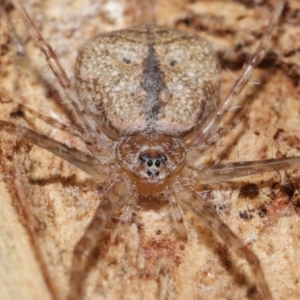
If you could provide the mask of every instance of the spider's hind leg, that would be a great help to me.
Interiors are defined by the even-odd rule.
[[[259,260],[255,254],[240,240],[222,220],[211,206],[207,204],[205,200],[196,192],[192,192],[194,199],[193,204],[188,203],[183,199],[179,199],[179,203],[190,211],[197,216],[197,218],[213,231],[225,244],[228,248],[234,252],[239,256],[247,261],[251,269],[254,276],[255,281],[259,291],[265,300],[271,300],[273,299],[262,269],[260,265]]]
[[[127,191],[124,187],[122,183],[116,183],[107,191],[100,203],[90,223],[86,229],[83,235],[77,243],[74,249],[70,275],[70,289],[68,297],[69,300],[78,300],[83,298],[84,292],[84,281],[86,278],[86,274],[88,274],[89,262],[92,254],[98,246],[99,238],[106,230],[107,232],[106,226],[114,211],[120,206],[125,204]]]

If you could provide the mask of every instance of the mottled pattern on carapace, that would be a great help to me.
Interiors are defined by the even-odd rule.
[[[219,64],[211,45],[203,39],[195,35],[165,29],[160,27],[143,26],[134,28],[102,34],[88,41],[78,57],[76,68],[77,89],[80,97],[86,108],[106,134],[112,138],[130,134],[134,132],[153,131],[174,136],[183,136],[201,122],[215,107],[218,101],[219,83]]]

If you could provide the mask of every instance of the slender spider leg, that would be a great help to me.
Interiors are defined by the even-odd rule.
[[[254,54],[252,56],[249,62],[245,64],[242,74],[236,81],[234,85],[227,95],[224,99],[218,106],[216,110],[194,131],[190,134],[185,137],[185,145],[188,147],[196,146],[197,144],[201,145],[210,134],[216,130],[219,125],[221,120],[224,116],[229,110],[232,106],[238,95],[240,94],[251,78],[254,71],[265,56],[267,47],[272,35],[272,31],[278,22],[283,10],[284,6],[286,0],[278,0],[274,11],[271,18],[267,29],[264,34],[258,47]]]
[[[220,218],[214,209],[209,205],[205,201],[198,193],[193,193],[197,203],[190,204],[184,200],[179,198],[178,200],[180,204],[186,208],[194,214],[220,238],[229,248],[242,258],[246,259],[250,266],[255,278],[255,281],[261,294],[265,300],[271,300],[273,299],[267,283],[262,269],[260,265],[259,260],[255,254],[243,244],[240,240]]]
[[[192,149],[190,153],[191,161],[193,161],[194,165],[194,166],[198,166],[201,167],[199,153],[201,153],[201,157],[205,155],[208,151],[211,151],[211,147],[216,144],[219,140],[231,133],[241,124],[245,124],[244,123],[246,117],[247,105],[242,108],[238,107],[236,112],[234,114],[231,119],[231,123],[228,123],[223,126],[220,126],[217,131],[214,132],[209,135],[203,144],[199,144],[196,148]],[[221,151],[217,153],[217,157],[220,158],[224,152],[224,148]]]
[[[75,137],[79,137],[80,138],[87,144],[94,144],[95,142],[94,138],[93,138],[80,129],[74,126],[69,126],[62,123],[50,117],[46,116],[43,115],[37,112],[22,104],[19,104],[18,108],[23,111],[27,111],[28,112],[39,119],[43,120],[43,121],[49,125],[62,131],[66,132]]]
[[[82,299],[83,287],[83,282],[86,276],[85,269],[88,257],[97,244],[99,236],[106,230],[105,227],[108,221],[111,217],[114,211],[128,199],[127,195],[126,197],[127,190],[122,188],[125,186],[121,183],[120,185],[114,184],[101,201],[90,223],[86,229],[83,235],[77,243],[74,249],[73,258],[71,269],[70,284],[70,290],[68,298],[70,300]]]
[[[128,229],[128,228],[130,224],[131,226],[134,209],[137,205],[138,199],[137,195],[138,195],[136,190],[132,190],[134,191],[126,197],[126,204],[123,206],[121,216],[118,218],[119,220],[117,227],[111,239],[112,243],[116,243],[119,239],[125,235],[125,233]]]
[[[71,102],[64,101],[63,103],[66,107],[73,118],[78,125],[88,133],[94,137],[98,137],[99,135],[96,124],[85,112],[84,108],[72,87],[70,81],[60,63],[55,53],[49,44],[45,41],[22,5],[19,0],[12,0],[12,2],[20,14],[24,22],[27,26],[30,34],[37,47],[43,52],[46,58],[48,64],[63,90],[67,98]]]
[[[180,239],[187,241],[188,238],[186,229],[184,221],[184,214],[181,207],[176,199],[172,193],[169,193],[168,198],[169,202],[171,206],[171,217],[177,233]]]
[[[283,158],[254,161],[237,162],[225,164],[218,164],[201,169],[197,171],[199,175],[199,181],[206,184],[226,181],[240,177],[263,173],[268,172],[284,170],[288,169],[295,168],[300,165],[300,156],[294,157],[287,157]]]
[[[16,125],[12,123],[4,121],[0,121],[0,130],[3,130],[8,133],[23,139],[28,142],[36,145],[43,148],[69,162],[74,165],[88,174],[92,176],[100,179],[108,176],[108,172],[103,170],[107,169],[101,161],[101,160],[91,155],[83,153],[75,148],[70,147],[60,142],[54,140],[42,134],[37,133],[32,130],[22,126]],[[109,154],[103,152],[103,157],[108,157]]]

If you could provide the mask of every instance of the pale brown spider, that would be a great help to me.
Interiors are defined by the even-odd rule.
[[[106,226],[116,210],[121,209],[118,228],[115,235],[116,241],[123,235],[125,224],[131,224],[138,201],[165,202],[171,207],[171,216],[179,238],[186,240],[188,236],[183,220],[182,206],[191,211],[216,233],[230,249],[247,260],[254,274],[255,281],[264,299],[272,298],[257,258],[231,231],[201,194],[203,184],[224,181],[246,175],[285,169],[299,162],[299,157],[210,165],[204,168],[199,161],[199,155],[206,152],[216,137],[215,133],[224,117],[233,106],[238,104],[236,97],[248,82],[255,68],[264,57],[271,35],[272,28],[276,25],[285,1],[279,1],[266,32],[258,49],[245,67],[244,72],[226,98],[218,103],[219,67],[211,46],[195,36],[153,27],[141,27],[134,29],[100,36],[96,43],[89,44],[78,58],[77,70],[79,98],[72,89],[68,79],[54,54],[39,34],[17,0],[13,2],[30,29],[33,39],[46,55],[49,64],[63,88],[70,102],[64,105],[77,125],[67,126],[22,106],[22,110],[29,112],[52,126],[82,139],[84,151],[69,146],[24,127],[5,121],[0,121],[1,129],[31,143],[40,146],[71,163],[93,177],[101,185],[105,185],[103,197],[91,222],[84,234],[75,247],[71,273],[70,290],[70,300],[82,297],[82,281],[85,276],[86,255],[97,246],[98,237],[106,230]],[[190,68],[186,59],[186,44],[188,44],[193,64]],[[107,52],[114,53],[116,48],[119,61],[109,60],[110,56],[105,56]],[[98,53],[103,59],[90,61],[95,57],[94,53]],[[190,97],[186,91],[184,99],[180,91],[189,89]],[[93,72],[97,72],[97,79],[93,76]],[[119,97],[127,101],[118,102]],[[175,105],[168,108],[169,102]],[[104,82],[105,78],[109,78],[108,83]],[[198,90],[202,83],[201,94]],[[111,179],[108,187],[107,178]],[[201,97],[206,100],[198,102]],[[185,72],[192,67],[190,73]],[[103,45],[104,49],[97,45]]]

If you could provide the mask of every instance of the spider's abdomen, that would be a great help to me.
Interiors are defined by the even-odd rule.
[[[77,89],[88,111],[108,136],[114,139],[119,137],[137,132],[153,131],[179,137],[189,132],[207,116],[215,107],[217,103],[219,87],[219,65],[214,52],[209,43],[195,35],[169,30],[159,27],[145,26],[103,34],[90,40],[81,52],[77,60],[76,73]]]

